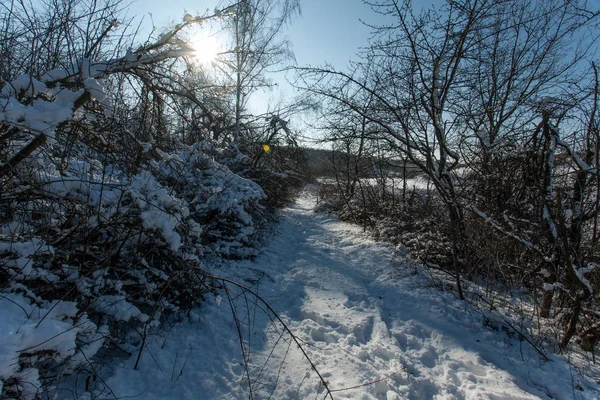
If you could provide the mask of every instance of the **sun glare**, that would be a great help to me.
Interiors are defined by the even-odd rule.
[[[208,64],[215,60],[216,57],[220,51],[220,45],[218,40],[216,37],[203,35],[198,34],[191,38],[190,44],[194,51],[194,56],[199,63],[204,64]]]

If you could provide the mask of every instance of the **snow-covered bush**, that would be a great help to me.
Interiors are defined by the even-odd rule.
[[[307,182],[308,168],[305,150],[299,147],[294,133],[288,122],[277,115],[271,115],[265,119],[246,126],[247,131],[246,136],[239,143],[225,148],[218,160],[237,173],[254,181],[262,188],[266,195],[266,204],[271,212],[288,204],[292,201]]]
[[[22,293],[13,293],[3,294],[3,305],[0,309],[0,314],[3,322],[1,328],[3,341],[0,345],[0,390],[3,398],[36,399],[48,380],[48,374],[67,375],[87,364],[103,345],[109,335],[107,326],[99,326],[88,319],[88,315],[80,310],[75,302],[58,300],[45,301],[29,293],[25,294],[26,289],[22,288]],[[125,309],[122,303],[120,308]]]
[[[152,164],[156,176],[163,182],[177,192],[180,197],[185,200],[189,208],[190,217],[198,224],[201,243],[220,256],[228,258],[243,258],[254,255],[256,251],[258,229],[266,220],[261,203],[265,198],[265,194],[259,185],[234,173],[226,166],[215,160],[223,157],[221,152],[214,142],[204,141],[190,146],[181,146],[182,150],[176,154],[165,156]]]
[[[95,32],[99,37],[87,39],[97,47],[77,53],[78,46],[69,47],[74,53],[55,66],[41,55],[40,64],[51,66],[47,73],[41,66],[38,74],[2,74],[0,93],[0,311],[4,320],[0,327],[6,341],[0,344],[0,397],[34,398],[52,389],[55,380],[75,372],[95,376],[92,360],[99,351],[142,352],[146,335],[167,320],[180,317],[200,303],[213,286],[206,269],[207,258],[246,258],[256,254],[261,230],[267,222],[266,196],[260,185],[231,170],[225,163],[236,164],[246,157],[239,152],[233,156],[210,140],[183,146],[172,133],[164,107],[163,92],[187,95],[180,81],[158,88],[164,82],[151,76],[176,76],[172,60],[190,52],[176,36],[185,25],[204,20],[200,17],[186,22],[136,50],[111,48],[112,58],[94,59],[110,31],[117,29],[116,20],[98,15],[100,27]],[[199,132],[210,136],[211,126],[198,126]],[[37,29],[46,22],[32,20]],[[144,85],[142,95],[135,91]]]
[[[322,192],[327,194],[319,209],[334,213],[344,220],[353,222],[361,225],[372,232],[375,238],[394,245],[402,245],[409,249],[412,258],[421,262],[447,269],[451,264],[452,251],[448,236],[448,221],[436,199],[422,191],[416,192],[411,195],[410,201],[406,202],[402,201],[400,194],[388,194],[386,199],[376,195],[377,190],[364,184],[361,190],[357,190],[352,198],[345,198],[335,191],[336,186],[329,184],[329,189]]]
[[[146,169],[131,175],[113,165],[103,165],[98,158],[60,160],[49,155],[55,149],[49,147],[43,152],[37,152],[20,164],[0,199],[0,207],[7,212],[0,228],[0,272],[8,283],[3,289],[4,293],[20,293],[23,300],[44,309],[59,301],[71,304],[78,317],[92,320],[113,343],[132,342],[126,333],[132,327],[158,323],[167,315],[187,310],[201,301],[209,286],[201,262],[206,251],[224,257],[245,258],[256,253],[258,229],[265,221],[261,212],[264,193],[257,184],[236,174],[217,162],[206,152],[216,151],[212,143],[199,143],[192,146],[182,146],[179,152],[164,153]],[[45,358],[30,358],[14,371],[20,373],[27,368],[43,368],[42,378],[50,373]],[[18,376],[2,375],[4,382],[12,382]],[[55,361],[64,369],[64,357]],[[62,173],[57,167],[64,164]],[[132,343],[140,343],[140,337]]]

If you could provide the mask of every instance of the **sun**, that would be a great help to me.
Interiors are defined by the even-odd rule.
[[[189,43],[193,50],[193,56],[199,63],[204,64],[209,64],[214,61],[220,52],[220,44],[218,39],[214,36],[210,36],[203,34],[198,33],[190,38]]]

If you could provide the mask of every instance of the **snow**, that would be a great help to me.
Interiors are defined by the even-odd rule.
[[[414,178],[410,178],[406,179],[406,184],[407,190],[427,190],[432,188],[432,183],[424,176],[418,176]],[[391,190],[398,191],[402,190],[403,186],[403,179],[399,177],[387,177],[387,187]],[[363,178],[360,182],[366,185],[375,186],[379,185],[380,181],[378,178]],[[317,179],[320,183],[325,184],[332,185],[336,184],[336,179],[332,178],[319,178]]]
[[[158,230],[173,251],[177,251],[182,245],[181,236],[175,232],[175,228],[180,222],[177,217],[165,211],[168,208],[177,208],[183,217],[189,216],[189,210],[181,201],[168,194],[166,189],[162,187],[148,171],[143,171],[132,179],[130,194],[136,199],[136,203],[142,211],[140,215],[142,219],[144,228],[154,230]]]
[[[15,253],[21,257],[29,257],[35,254],[46,253],[54,253],[54,248],[46,243],[46,242],[39,238],[33,238],[29,241],[21,242],[14,242],[10,243],[0,242],[0,255],[3,255],[5,253]]]
[[[104,372],[108,386],[116,397],[140,396],[146,399],[247,399],[250,386],[255,399],[324,399],[326,386],[334,399],[596,399],[600,396],[598,384],[576,372],[563,356],[550,356],[552,362],[544,362],[532,348],[501,330],[493,330],[485,326],[481,316],[451,294],[435,288],[419,266],[368,238],[358,227],[341,222],[334,217],[313,212],[314,198],[305,194],[296,204],[282,211],[282,218],[277,232],[263,254],[254,261],[240,261],[230,266],[231,278],[258,292],[298,338],[295,343],[276,317],[248,291],[228,284],[229,291],[218,290],[201,309],[191,313],[189,321],[176,324],[166,333],[149,336],[137,370],[133,368],[137,354]],[[300,347],[311,359],[324,381],[319,379],[302,353]],[[238,341],[241,336],[243,340],[244,358]]]
[[[96,325],[88,320],[86,314],[78,316],[78,310],[74,302],[55,300],[40,307],[21,295],[13,294],[0,294],[0,301],[0,357],[0,389],[10,381],[16,379],[19,383],[22,399],[36,399],[41,385],[39,371],[35,368],[25,367],[21,369],[20,363],[28,364],[26,360],[45,357],[56,361],[69,360],[63,372],[68,374],[71,369],[77,367],[96,354],[103,344],[106,332],[104,328],[97,330]]]
[[[43,75],[42,80],[47,83],[60,80],[65,79],[71,75],[73,73],[71,73],[65,69],[56,69],[48,71]]]
[[[587,288],[588,292],[590,295],[594,294],[594,291],[588,279],[587,279],[584,274],[589,271],[588,270],[587,268],[577,268],[577,266],[576,265],[572,265],[573,270],[575,274],[581,283]]]
[[[547,283],[543,283],[543,290],[547,291],[551,291],[554,290],[554,285],[552,284]]]
[[[0,92],[0,96],[5,97],[13,96],[18,95],[30,96],[34,96],[46,89],[46,85],[42,82],[26,74],[21,74],[13,81],[5,85]]]
[[[85,94],[83,90],[74,91],[58,87],[48,90],[46,84],[28,75],[24,74],[19,76],[13,81],[6,84],[0,91],[0,120],[11,125],[40,132],[52,140],[54,136],[54,129],[63,123],[73,118],[74,103]],[[49,97],[53,97],[52,102],[44,99],[34,97],[43,92]],[[49,74],[56,76],[65,75],[53,69]],[[32,99],[31,105],[21,101],[23,97]],[[50,78],[46,73],[44,79]]]
[[[126,322],[133,318],[140,320],[141,322],[145,322],[150,318],[141,312],[137,307],[126,301],[125,296],[113,295],[105,295],[98,298],[93,305],[93,308],[113,317],[117,320]]]
[[[103,103],[105,99],[106,101],[107,96],[105,92],[105,89],[101,82],[97,80],[92,78],[84,79],[84,84],[86,88],[92,97],[93,98]]]

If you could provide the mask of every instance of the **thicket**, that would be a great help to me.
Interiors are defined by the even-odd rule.
[[[198,306],[215,285],[208,273],[209,260],[253,257],[257,252],[263,230],[273,218],[272,210],[288,201],[301,182],[298,171],[303,159],[294,149],[294,135],[281,112],[256,117],[247,112],[245,101],[264,74],[265,64],[241,64],[231,75],[211,75],[207,69],[194,61],[194,50],[186,43],[186,34],[191,26],[213,23],[233,24],[257,37],[257,22],[245,13],[255,13],[265,2],[243,1],[207,16],[185,15],[182,22],[140,43],[132,21],[123,20],[127,8],[119,1],[49,0],[35,3],[12,1],[0,3],[0,236],[0,296],[4,344],[0,359],[0,398],[38,398],[41,393],[52,395],[57,380],[76,372],[91,392],[95,375],[93,359],[100,351],[116,351],[131,355],[142,351],[148,332]],[[235,57],[247,57],[251,51],[270,51],[280,27],[272,28],[259,47],[235,48]],[[225,79],[238,74],[247,80]],[[262,145],[268,143],[273,151],[264,152]]]
[[[322,187],[322,205],[372,230],[377,237],[411,248],[413,256],[448,275],[459,298],[519,316],[524,334],[539,338],[540,347],[550,328],[555,335],[551,343],[560,351],[575,341],[586,351],[593,351],[600,340],[599,295],[600,286],[598,213],[600,140],[599,135],[600,84],[597,57],[599,11],[583,1],[485,1],[447,0],[442,7],[415,12],[409,1],[369,1],[373,11],[388,18],[389,24],[373,27],[373,38],[348,73],[324,68],[305,68],[299,72],[299,86],[310,92],[321,105],[322,140],[333,148],[330,164],[337,174]],[[417,186],[413,177],[416,168],[420,174]]]

